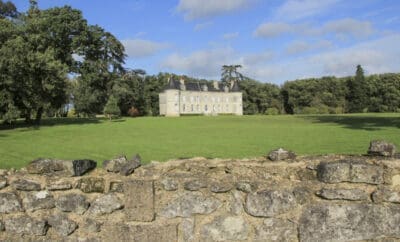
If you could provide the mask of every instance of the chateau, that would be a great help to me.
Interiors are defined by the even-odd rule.
[[[184,79],[177,81],[170,78],[167,85],[159,95],[160,115],[169,116],[178,116],[188,114],[198,114],[211,115],[226,114],[243,115],[242,96],[237,81],[232,81],[229,87],[215,81],[213,84],[201,84],[198,82],[192,82],[186,83]]]

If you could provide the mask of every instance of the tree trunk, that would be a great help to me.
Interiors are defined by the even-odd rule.
[[[31,110],[28,110],[25,116],[25,123],[30,124],[32,122],[31,117]]]
[[[40,124],[43,112],[43,107],[40,107],[37,111],[35,121],[36,124]]]

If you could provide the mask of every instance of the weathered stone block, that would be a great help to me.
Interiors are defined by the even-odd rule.
[[[221,216],[215,218],[211,223],[204,225],[201,231],[201,237],[207,241],[240,241],[247,240],[250,228],[245,220],[240,216],[232,216],[227,215]]]
[[[196,214],[209,214],[213,212],[221,206],[221,202],[215,198],[211,196],[206,196],[199,192],[195,192],[191,193],[185,193],[176,199],[172,201],[160,212],[160,216],[169,218],[180,217],[190,217]]]
[[[178,241],[177,226],[176,224],[154,225],[128,225],[125,223],[112,226],[107,226],[102,230],[107,231],[104,238],[104,241],[120,241],[143,242],[174,242]]]
[[[0,213],[10,213],[14,212],[23,211],[20,201],[16,194],[12,193],[0,193]]]
[[[363,162],[351,161],[338,161],[336,162],[322,162],[318,165],[317,172],[318,179],[323,182],[329,183],[350,182],[357,183],[380,184],[384,182],[383,174],[384,172],[381,166],[374,165]]]
[[[125,200],[124,205],[125,203],[125,211],[128,219],[132,221],[138,221],[149,222],[154,220],[155,213],[154,210],[154,202],[155,204],[154,197],[155,193],[154,188],[154,181],[134,180],[125,182],[124,186]]]
[[[285,242],[298,241],[297,234],[297,226],[292,222],[282,219],[268,218],[263,221],[263,225],[256,227],[254,241],[257,242],[267,242],[274,241]]]
[[[48,224],[61,236],[67,236],[73,233],[78,227],[77,223],[66,216],[62,214],[55,214],[57,215],[53,215],[48,218]]]
[[[88,208],[89,206],[89,202],[87,202],[86,197],[82,195],[78,194],[71,193],[71,194],[64,195],[59,197],[56,201],[56,207],[62,211],[65,212],[73,212],[79,214],[84,214]]]
[[[164,190],[169,191],[173,191],[177,190],[179,185],[178,182],[171,178],[163,178],[165,179],[161,180],[161,183],[164,189]]]
[[[4,231],[5,230],[5,226],[3,222],[3,221],[0,220],[0,231]]]
[[[110,182],[109,192],[110,190],[110,192],[114,192],[123,193],[124,192],[123,187],[123,182],[117,181],[114,181]]]
[[[189,181],[188,181],[184,183],[184,189],[186,190],[193,191],[197,191],[201,189],[202,188],[206,188],[208,185],[206,180],[202,179],[194,179]]]
[[[84,159],[82,160],[73,160],[72,162],[72,166],[73,176],[81,176],[88,172],[92,170],[97,167],[97,162],[89,159]]]
[[[396,151],[396,147],[394,144],[381,140],[375,140],[370,142],[370,146],[368,150],[368,154],[373,155],[388,157],[391,157],[395,155]]]
[[[63,171],[65,168],[62,160],[46,159],[39,158],[39,159],[31,161],[26,167],[28,173],[33,174],[43,174],[52,173],[60,171]]]
[[[101,230],[101,225],[103,225],[99,222],[93,219],[87,218],[84,223],[83,229],[87,230],[86,231],[95,233],[96,232],[100,232]]]
[[[67,190],[72,189],[72,184],[70,181],[55,179],[48,179],[46,183],[46,189],[50,191],[52,191]]]
[[[24,191],[40,191],[41,189],[41,185],[35,181],[23,179],[19,179],[12,182],[11,185],[14,189]]]
[[[105,188],[105,181],[103,178],[93,177],[84,177],[79,180],[77,184],[77,188],[86,193],[103,193]]]
[[[246,200],[245,207],[245,211],[249,214],[256,217],[270,217],[285,213],[295,208],[296,204],[297,206],[296,200],[292,192],[284,190],[265,190],[259,192],[248,194]]]
[[[256,185],[249,182],[241,181],[236,183],[236,189],[238,190],[246,193],[250,193],[256,190]]]
[[[381,205],[359,204],[346,204],[342,205],[334,204],[317,204],[309,207],[305,209],[300,219],[299,230],[300,241],[357,241],[372,240],[385,237],[400,238],[400,228],[398,225],[400,222],[400,208],[393,206],[386,207]]]
[[[230,191],[233,187],[233,184],[228,182],[213,182],[210,187],[210,191],[216,193],[222,193]]]
[[[114,194],[110,193],[102,196],[93,201],[88,211],[89,214],[98,215],[110,214],[116,210],[124,208],[123,207],[123,205],[120,199]]]
[[[400,203],[400,191],[396,191],[386,188],[381,188],[377,190],[372,194],[372,198],[375,203],[385,202],[396,203]]]
[[[40,191],[38,192],[31,192],[24,195],[23,202],[24,208],[28,211],[34,211],[42,209],[50,209],[55,207],[55,201],[53,196],[47,191]]]
[[[369,194],[363,190],[357,189],[322,189],[315,194],[325,199],[332,200],[347,200],[354,201],[369,200]]]
[[[118,173],[125,164],[127,164],[128,160],[125,158],[127,157],[123,155],[115,158],[111,160],[107,160],[103,162],[103,167],[106,171]]]
[[[296,158],[296,154],[294,152],[285,150],[281,148],[279,148],[279,149],[271,151],[267,156],[271,161],[279,161],[283,160],[294,159]]]
[[[189,242],[194,241],[195,237],[194,231],[195,227],[195,222],[194,218],[185,218],[185,220],[184,218],[180,224],[179,229],[179,230],[182,235],[183,239],[182,242]]]
[[[328,183],[337,183],[345,181],[348,181],[350,177],[350,162],[344,161],[340,161],[338,162],[322,162],[318,165],[317,170],[317,176],[320,181]]]
[[[5,219],[5,227],[7,232],[12,233],[24,235],[33,235],[42,236],[46,235],[47,231],[47,225],[45,220],[43,220],[35,219],[31,217],[26,215]]]

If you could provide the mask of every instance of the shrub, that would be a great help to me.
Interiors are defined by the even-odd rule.
[[[75,109],[70,109],[67,114],[67,117],[72,117],[70,118],[74,117],[77,117],[77,115],[75,111]]]
[[[268,108],[265,112],[266,115],[277,115],[279,114],[279,110],[277,108],[273,107],[272,108]]]
[[[109,118],[110,120],[115,117],[119,117],[121,115],[121,111],[119,107],[118,108],[118,103],[117,99],[113,96],[110,96],[104,108],[104,112],[105,116]]]
[[[129,112],[127,112],[129,116],[134,117],[136,117],[140,116],[140,113],[138,109],[134,107],[132,107],[127,111]]]

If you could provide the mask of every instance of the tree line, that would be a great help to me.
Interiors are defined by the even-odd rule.
[[[118,39],[98,25],[91,25],[84,19],[81,11],[68,6],[40,9],[36,0],[30,0],[30,8],[25,12],[18,12],[13,3],[0,1],[0,119],[5,123],[11,123],[18,119],[23,119],[28,123],[39,123],[43,116],[49,117],[73,115],[80,117],[90,117],[99,114],[133,116],[159,116],[159,104],[158,95],[167,83],[168,78],[182,78],[174,73],[160,73],[156,75],[146,75],[146,71],[139,69],[127,69],[123,66],[126,57],[124,47]],[[284,82],[281,86],[260,82],[244,76],[238,72],[239,65],[223,65],[221,81],[228,84],[231,78],[237,79],[243,94],[243,114],[329,114],[363,112],[400,112],[400,74],[388,74],[364,76],[364,72],[361,66],[357,66],[355,76],[342,78],[330,77],[314,78]],[[185,81],[205,83],[212,81],[184,76]]]

